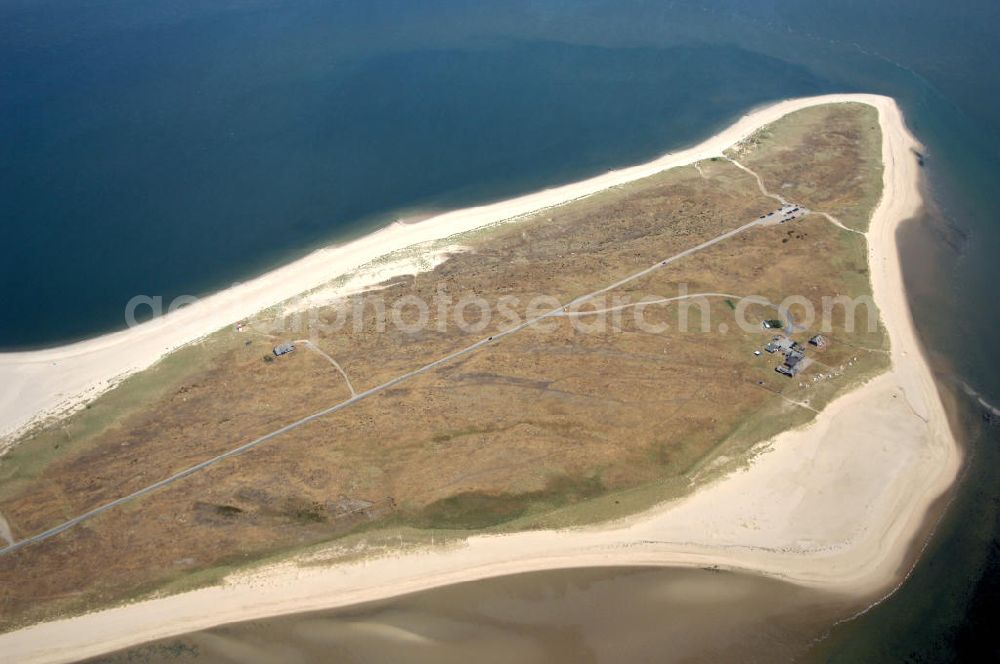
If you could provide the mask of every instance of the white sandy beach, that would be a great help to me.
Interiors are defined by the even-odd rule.
[[[581,529],[471,538],[465,545],[431,549],[345,565],[303,568],[289,563],[231,580],[225,585],[36,626],[0,636],[0,653],[14,662],[68,661],[226,622],[345,605],[456,582],[534,570],[601,565],[711,565],[766,574],[800,583],[858,595],[887,591],[901,580],[909,549],[932,504],[954,481],[961,459],[928,366],[919,346],[905,295],[896,243],[896,229],[921,206],[918,165],[910,149],[917,147],[892,99],[869,95],[832,95],[783,102],[755,111],[702,144],[643,165],[501,203],[441,215],[415,225],[395,225],[348,246],[326,249],[235,289],[228,290],[149,325],[59,349],[0,356],[0,380],[10,387],[0,404],[0,419],[8,432],[67,399],[77,399],[122,373],[147,366],[167,351],[279,301],[319,285],[380,254],[561,203],[669,168],[712,157],[758,128],[794,110],[828,102],[857,101],[877,107],[883,132],[884,192],[868,233],[874,295],[892,341],[892,370],[833,402],[809,426],[777,436],[748,469],[720,480],[690,496],[620,522]]]
[[[609,172],[590,179],[488,205],[444,213],[416,223],[396,223],[353,242],[321,249],[299,260],[247,282],[201,299],[196,303],[136,327],[70,345],[32,352],[0,353],[0,383],[6,388],[0,395],[0,440],[9,439],[31,422],[48,414],[61,413],[99,395],[125,376],[148,367],[169,352],[275,304],[321,286],[387,254],[567,202],[677,166],[689,164],[716,155],[760,127],[798,108],[844,97],[834,96],[812,100],[791,100],[757,110],[703,143],[645,164]],[[386,272],[373,272],[366,277],[369,286],[386,279]],[[367,284],[356,279],[348,288],[358,290]]]

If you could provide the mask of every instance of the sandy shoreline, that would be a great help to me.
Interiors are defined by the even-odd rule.
[[[748,469],[711,484],[688,497],[616,523],[579,529],[473,537],[461,546],[431,549],[345,565],[301,568],[289,563],[232,579],[227,584],[0,635],[0,651],[18,661],[68,661],[226,622],[346,605],[488,576],[555,568],[618,565],[711,565],[761,573],[803,584],[861,596],[893,586],[930,505],[954,481],[961,459],[930,371],[917,340],[903,286],[896,240],[897,225],[917,212],[921,204],[918,167],[910,149],[917,146],[892,99],[869,95],[831,95],[783,102],[753,112],[705,143],[650,163],[497,204],[440,215],[416,225],[394,226],[342,248],[323,250],[236,289],[226,291],[150,325],[66,347],[34,353],[0,355],[0,378],[24,388],[0,403],[0,422],[55,406],[50,393],[59,383],[67,395],[156,360],[162,353],[271,304],[328,281],[352,261],[343,251],[382,253],[548,207],[672,167],[714,156],[757,128],[801,107],[839,101],[859,101],[877,107],[883,132],[884,192],[868,233],[873,292],[892,342],[892,370],[834,401],[807,427],[778,435]],[[109,357],[119,358],[115,367],[104,367]]]
[[[751,112],[718,134],[693,147],[665,155],[650,162],[500,202],[445,213],[398,222],[352,242],[323,248],[269,273],[199,300],[194,304],[136,327],[59,347],[35,351],[0,353],[0,383],[7,387],[0,395],[0,452],[4,438],[10,440],[30,424],[48,415],[61,414],[100,395],[123,377],[148,367],[171,351],[283,301],[323,285],[387,254],[568,202],[673,167],[689,164],[712,156],[766,124],[797,108],[839,98],[835,96],[786,101]],[[385,278],[383,272],[373,272],[365,280],[351,282],[351,291],[378,283]],[[405,271],[405,264],[395,269]]]

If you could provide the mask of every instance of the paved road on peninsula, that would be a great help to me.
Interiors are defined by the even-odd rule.
[[[510,328],[483,339],[441,358],[372,388],[354,394],[351,398],[292,422],[276,430],[174,474],[127,495],[102,505],[40,533],[25,538],[0,549],[0,555],[8,555],[28,546],[51,538],[87,520],[167,486],[227,459],[240,455],[273,439],[318,419],[337,412],[413,378],[494,343],[505,337],[516,333],[547,318],[559,316],[569,308],[578,306],[598,296],[641,278],[680,260],[757,226],[777,223],[770,218],[759,218],[674,255],[599,289],[578,297],[567,304],[559,306]]]

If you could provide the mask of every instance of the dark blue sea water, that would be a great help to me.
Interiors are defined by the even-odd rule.
[[[512,0],[501,3],[444,0],[0,0],[0,228],[5,238],[0,266],[0,349],[50,345],[122,327],[124,303],[135,294],[202,294],[260,273],[323,243],[349,238],[386,222],[399,210],[454,207],[504,197],[642,160],[703,138],[756,104],[775,99],[833,91],[866,91],[894,95],[928,151],[927,182],[932,198],[925,221],[908,231],[906,271],[919,328],[945,384],[967,383],[995,403],[1000,400],[1000,312],[995,305],[1000,269],[1000,4],[993,0],[811,0],[696,0],[684,1]],[[956,507],[961,519],[947,523],[904,593],[830,636],[831,657],[875,657],[872,644],[894,637],[929,661],[946,660],[978,639],[971,629],[997,610],[998,433],[966,399],[958,405],[976,466]]]
[[[135,294],[201,294],[261,272],[318,245],[369,230],[400,208],[453,207],[539,188],[644,159],[708,133],[748,107],[786,94],[810,94],[833,89],[829,82],[799,67],[725,45],[616,49],[498,35],[438,46],[430,39],[403,50],[391,39],[355,47],[342,45],[351,4],[276,3],[221,12],[192,11],[170,16],[121,16],[124,3],[101,3],[84,18],[73,2],[0,14],[0,58],[6,73],[0,91],[0,132],[4,135],[0,187],[5,231],[18,237],[8,248],[0,273],[6,302],[0,313],[0,347],[52,344],[124,326],[124,304]]]

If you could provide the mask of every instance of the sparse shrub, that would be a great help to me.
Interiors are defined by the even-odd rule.
[[[234,517],[243,514],[244,511],[240,508],[232,505],[216,505],[215,510],[219,515],[227,517]]]

